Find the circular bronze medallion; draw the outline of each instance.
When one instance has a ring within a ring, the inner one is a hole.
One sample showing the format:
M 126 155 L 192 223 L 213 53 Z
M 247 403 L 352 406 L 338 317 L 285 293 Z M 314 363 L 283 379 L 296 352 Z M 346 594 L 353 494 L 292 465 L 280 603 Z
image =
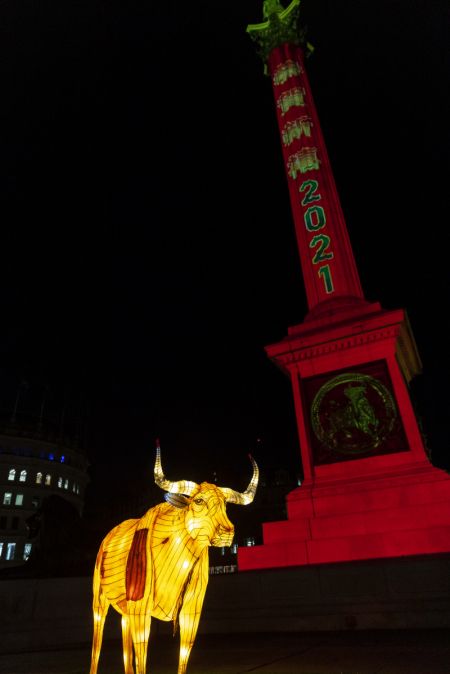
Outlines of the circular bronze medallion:
M 316 437 L 331 450 L 344 454 L 352 454 L 367 453 L 377 449 L 392 431 L 397 415 L 394 399 L 388 389 L 378 380 L 368 375 L 352 372 L 336 376 L 321 387 L 314 398 L 311 408 L 311 422 Z

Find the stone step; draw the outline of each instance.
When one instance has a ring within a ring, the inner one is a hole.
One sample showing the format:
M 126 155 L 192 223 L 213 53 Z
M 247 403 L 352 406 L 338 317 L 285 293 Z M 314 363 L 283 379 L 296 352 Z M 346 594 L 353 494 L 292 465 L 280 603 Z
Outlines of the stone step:
M 398 531 L 386 531 L 379 533 L 337 537 L 333 538 L 308 540 L 290 540 L 246 548 L 238 548 L 238 565 L 240 571 L 256 569 L 264 569 L 340 562 L 352 560 L 362 560 L 448 553 L 450 537 L 450 526 L 436 526 L 424 529 L 413 529 Z
M 302 492 L 302 487 L 288 495 L 287 501 L 288 519 L 295 519 L 311 516 L 326 516 L 338 514 L 382 510 L 399 507 L 447 501 L 450 505 L 450 477 L 445 472 L 437 470 L 421 482 L 416 480 L 407 481 L 403 479 L 398 482 L 389 478 L 378 478 L 372 482 L 347 485 L 345 489 L 336 487 L 324 489 L 320 488 L 306 489 Z

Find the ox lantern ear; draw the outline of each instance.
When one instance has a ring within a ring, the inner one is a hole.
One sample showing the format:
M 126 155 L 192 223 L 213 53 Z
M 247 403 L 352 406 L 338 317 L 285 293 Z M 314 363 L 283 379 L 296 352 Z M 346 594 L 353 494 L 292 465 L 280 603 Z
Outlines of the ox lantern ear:
M 167 493 L 163 496 L 166 502 L 175 507 L 181 509 L 186 507 L 189 503 L 189 499 L 181 494 Z

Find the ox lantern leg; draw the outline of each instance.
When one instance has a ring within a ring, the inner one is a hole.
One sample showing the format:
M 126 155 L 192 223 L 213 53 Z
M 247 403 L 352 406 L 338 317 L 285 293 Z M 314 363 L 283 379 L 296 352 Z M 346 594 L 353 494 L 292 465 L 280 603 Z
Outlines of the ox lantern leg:
M 139 613 L 138 612 L 129 614 L 131 633 L 134 649 L 135 664 L 136 674 L 146 674 L 146 666 L 148 643 L 150 634 L 151 618 L 150 613 Z
M 123 615 L 121 621 L 122 630 L 123 646 L 123 658 L 124 664 L 125 674 L 134 674 L 133 663 L 133 645 L 131 633 L 130 620 L 128 616 Z
M 209 571 L 208 556 L 204 554 L 201 562 L 196 564 L 193 569 L 190 583 L 187 589 L 182 607 L 179 614 L 180 648 L 179 663 L 178 674 L 185 674 L 189 657 L 196 637 L 204 599 L 209 579 Z
M 188 614 L 181 612 L 179 621 L 180 635 L 180 646 L 179 661 L 178 674 L 185 674 L 189 658 L 195 639 L 198 627 L 200 617 L 200 613 L 196 614 Z
M 93 608 L 94 625 L 93 632 L 93 639 L 90 674 L 97 674 L 98 663 L 101 649 L 104 625 L 110 603 L 102 592 L 97 587 L 97 593 L 94 597 Z

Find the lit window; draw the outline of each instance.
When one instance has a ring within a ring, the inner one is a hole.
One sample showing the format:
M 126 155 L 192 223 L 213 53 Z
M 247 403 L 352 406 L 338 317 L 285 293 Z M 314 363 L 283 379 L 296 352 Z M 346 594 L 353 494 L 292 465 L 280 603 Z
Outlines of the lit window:
M 36 475 L 36 484 L 40 484 L 42 483 L 43 475 L 41 472 L 38 472 Z
M 11 542 L 13 543 L 7 543 L 6 560 L 9 561 L 14 560 L 15 554 L 16 542 Z
M 60 459 L 60 462 L 63 463 L 65 462 L 65 457 L 63 454 Z
M 11 505 L 12 499 L 12 493 L 10 492 L 5 492 L 4 494 L 3 501 L 3 505 Z
M 76 493 L 78 494 L 80 493 L 80 489 L 78 484 L 76 487 Z
M 0 542 L 0 557 L 1 559 L 3 548 L 3 542 Z
M 61 477 L 58 478 L 58 482 L 57 484 L 58 488 L 62 488 L 63 484 L 63 478 Z
M 15 481 L 16 471 L 13 467 L 12 469 L 10 469 L 8 476 L 8 480 L 11 481 Z
M 48 458 L 50 461 L 54 461 L 54 454 L 50 453 L 48 456 Z
M 252 537 L 250 537 L 245 539 L 245 545 L 249 547 L 255 545 L 255 539 Z
M 25 562 L 26 561 L 29 559 L 31 553 L 32 547 L 32 543 L 26 543 L 24 546 L 23 558 Z
M 238 548 L 238 544 L 234 543 L 231 548 L 232 555 L 233 554 L 237 554 Z
M 67 479 L 65 479 L 64 484 L 64 489 L 66 489 L 67 490 L 69 486 L 69 480 Z
M 221 547 L 221 556 L 225 556 L 226 550 L 226 548 L 225 547 Z
M 32 501 L 32 507 L 36 509 L 39 507 L 40 500 L 39 497 L 34 497 Z
M 22 470 L 20 473 L 19 481 L 21 482 L 25 482 L 27 477 L 27 472 L 26 470 Z
M 76 490 L 76 485 L 77 484 L 73 483 L 72 491 L 75 492 Z
M 47 474 L 45 478 L 45 485 L 49 486 L 50 484 L 51 486 L 51 475 L 49 474 Z
M 15 505 L 18 506 L 22 506 L 23 504 L 23 494 L 17 494 L 15 498 Z

